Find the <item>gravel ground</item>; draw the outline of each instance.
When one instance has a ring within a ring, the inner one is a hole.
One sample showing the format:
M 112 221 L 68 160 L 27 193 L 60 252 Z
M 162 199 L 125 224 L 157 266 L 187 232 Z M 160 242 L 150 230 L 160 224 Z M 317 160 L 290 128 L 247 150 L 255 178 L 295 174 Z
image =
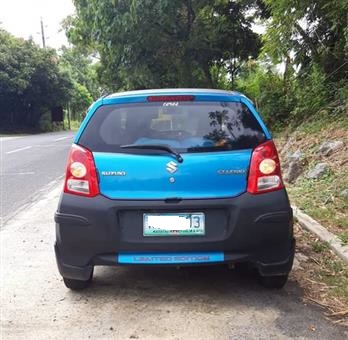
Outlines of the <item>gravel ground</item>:
M 54 237 L 53 217 L 61 187 L 57 187 L 40 201 L 27 208 L 5 225 L 0 233 L 1 241 L 1 339 L 179 339 L 313 339 L 347 339 L 348 334 L 347 330 L 327 320 L 321 310 L 314 306 L 302 303 L 302 291 L 295 282 L 289 282 L 282 291 L 269 291 L 259 286 L 252 277 L 238 275 L 232 270 L 222 267 L 204 267 L 178 270 L 174 268 L 132 268 L 122 267 L 96 268 L 94 282 L 90 288 L 82 292 L 72 292 L 65 288 L 56 267 L 53 249 Z

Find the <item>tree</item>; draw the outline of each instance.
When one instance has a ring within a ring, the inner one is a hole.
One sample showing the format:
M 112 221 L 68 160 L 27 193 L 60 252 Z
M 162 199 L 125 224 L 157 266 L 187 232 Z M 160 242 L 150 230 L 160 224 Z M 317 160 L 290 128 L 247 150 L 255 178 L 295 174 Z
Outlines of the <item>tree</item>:
M 249 60 L 249 62 L 243 65 L 241 73 L 237 80 L 236 88 L 247 95 L 254 103 L 256 107 L 262 114 L 267 123 L 273 127 L 282 123 L 286 122 L 289 117 L 290 113 L 294 106 L 294 95 L 290 96 L 287 94 L 282 75 L 275 69 L 274 65 L 261 61 Z
M 98 62 L 94 61 L 90 56 L 86 55 L 81 51 L 74 47 L 70 48 L 63 46 L 60 50 L 59 67 L 65 72 L 69 73 L 69 76 L 76 82 L 84 86 L 95 100 L 100 96 L 102 90 L 97 80 L 97 74 Z
M 83 53 L 75 48 L 68 48 L 64 46 L 61 49 L 61 54 L 59 62 L 59 67 L 69 78 L 72 85 L 69 102 L 71 110 L 72 118 L 74 120 L 80 121 L 83 114 L 93 101 L 97 99 L 100 95 L 102 90 L 97 80 L 97 73 L 96 71 L 98 64 L 93 62 L 92 58 L 84 55 Z
M 107 0 L 102 2 L 95 0 L 74 0 L 77 16 L 66 20 L 67 33 L 71 42 L 90 51 L 97 51 L 100 57 L 99 79 L 115 90 L 122 89 L 137 89 L 155 87 L 210 87 L 215 86 L 211 71 L 212 67 L 226 68 L 233 79 L 238 71 L 236 66 L 241 60 L 245 60 L 250 56 L 256 56 L 260 46 L 259 36 L 251 30 L 251 19 L 247 13 L 253 1 L 207 0 L 130 0 Z
M 273 58 L 274 62 L 281 62 L 288 58 L 293 54 L 293 63 L 304 73 L 315 64 L 319 67 L 330 80 L 336 81 L 348 78 L 348 2 L 345 0 L 306 0 L 302 1 L 292 0 L 264 0 L 269 10 L 271 16 L 264 41 L 265 41 L 264 51 Z
M 41 116 L 50 112 L 51 109 L 58 106 L 62 106 L 68 101 L 68 95 L 71 84 L 65 74 L 60 71 L 58 67 L 58 57 L 55 51 L 51 49 L 41 49 L 30 40 L 26 41 L 12 36 L 4 30 L 0 30 L 0 121 L 2 126 L 13 127 L 26 126 L 38 128 Z

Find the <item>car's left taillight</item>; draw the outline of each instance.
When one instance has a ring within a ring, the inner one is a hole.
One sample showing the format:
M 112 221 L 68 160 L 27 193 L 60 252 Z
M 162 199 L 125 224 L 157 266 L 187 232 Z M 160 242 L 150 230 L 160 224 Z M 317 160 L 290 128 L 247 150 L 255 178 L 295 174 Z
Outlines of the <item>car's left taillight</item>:
M 247 192 L 254 194 L 259 194 L 279 190 L 285 187 L 284 186 L 281 174 L 280 163 L 277 151 L 273 141 L 269 140 L 259 145 L 254 149 L 251 157 L 248 180 Z
M 64 192 L 66 193 L 84 196 L 89 197 L 94 197 L 99 194 L 99 189 L 97 173 L 92 152 L 89 150 L 80 146 L 73 144 L 73 145 L 70 151 L 67 163 L 66 174 L 64 188 Z

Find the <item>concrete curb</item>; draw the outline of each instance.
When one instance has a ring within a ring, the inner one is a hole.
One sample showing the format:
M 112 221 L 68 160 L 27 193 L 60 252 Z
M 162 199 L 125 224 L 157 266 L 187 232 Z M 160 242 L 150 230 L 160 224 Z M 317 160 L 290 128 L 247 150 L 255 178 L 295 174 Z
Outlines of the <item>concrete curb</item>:
M 335 235 L 330 232 L 316 221 L 309 216 L 303 212 L 296 206 L 292 206 L 294 216 L 298 221 L 301 226 L 305 229 L 315 234 L 320 239 L 325 242 L 327 242 L 329 246 L 344 262 L 348 264 L 348 246 L 341 245 L 341 240 Z

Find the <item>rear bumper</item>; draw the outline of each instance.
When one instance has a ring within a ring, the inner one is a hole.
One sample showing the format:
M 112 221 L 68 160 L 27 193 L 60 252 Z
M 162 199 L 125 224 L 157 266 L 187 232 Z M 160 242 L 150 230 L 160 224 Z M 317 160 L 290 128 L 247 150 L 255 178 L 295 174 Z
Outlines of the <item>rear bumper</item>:
M 279 275 L 286 274 L 291 270 L 294 251 L 292 212 L 285 189 L 280 191 L 258 195 L 244 194 L 234 198 L 221 199 L 169 201 L 129 201 L 111 200 L 102 196 L 87 198 L 66 194 L 62 194 L 55 220 L 56 224 L 56 241 L 55 248 L 58 267 L 62 276 L 77 279 L 87 279 L 94 265 L 116 265 L 125 263 L 119 255 L 130 254 L 152 254 L 157 261 L 144 261 L 144 265 L 187 265 L 250 262 L 256 266 L 262 275 Z M 206 220 L 206 236 L 192 236 L 142 237 L 142 213 L 155 212 L 199 212 L 205 212 Z M 202 258 L 197 258 L 199 254 L 209 255 L 220 253 L 217 262 L 213 256 L 206 261 Z M 182 262 L 174 260 L 191 253 L 191 261 Z M 161 256 L 169 261 L 161 261 Z M 134 260 L 134 264 L 142 264 Z

